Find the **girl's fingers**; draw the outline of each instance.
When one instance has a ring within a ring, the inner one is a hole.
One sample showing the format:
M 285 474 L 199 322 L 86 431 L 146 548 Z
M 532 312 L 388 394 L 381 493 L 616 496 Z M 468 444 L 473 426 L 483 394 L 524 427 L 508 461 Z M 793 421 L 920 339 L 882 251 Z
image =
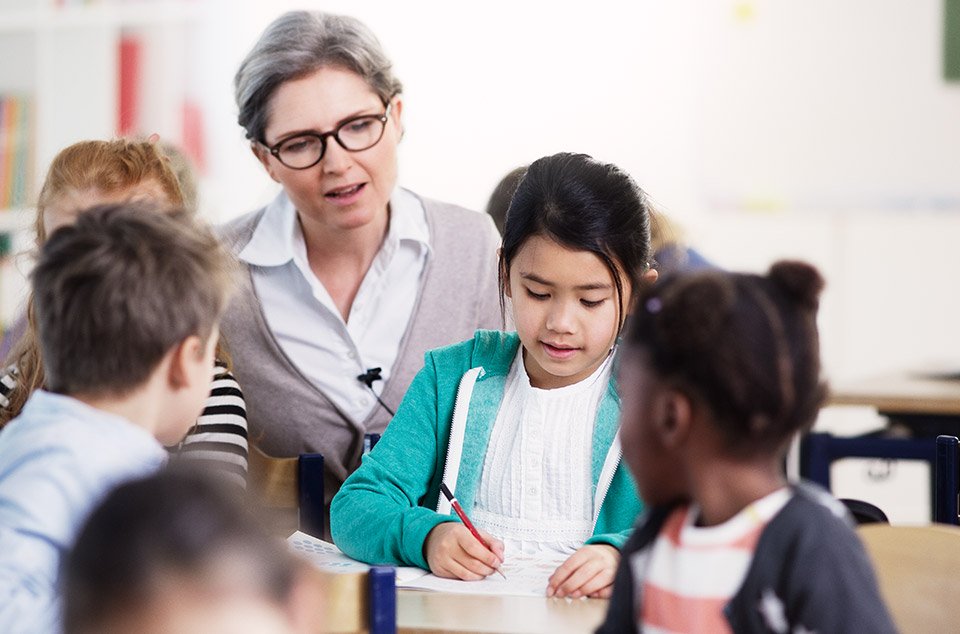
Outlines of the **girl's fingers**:
M 462 532 L 458 535 L 458 544 L 465 555 L 469 558 L 474 560 L 490 571 L 485 574 L 492 574 L 501 563 L 501 559 L 493 552 L 489 550 L 472 535 L 465 527 Z M 459 558 L 462 564 L 466 564 L 465 558 Z M 473 566 L 467 566 L 473 569 Z
M 582 586 L 599 573 L 601 569 L 595 561 L 587 561 L 569 575 L 567 579 L 556 588 L 555 595 L 560 597 L 567 596 L 578 598 L 586 593 L 581 590 Z
M 580 566 L 585 557 L 582 550 L 578 550 L 560 565 L 551 576 L 548 581 L 547 596 L 554 596 L 560 586 L 562 586 L 567 580 Z
M 495 537 L 484 531 L 478 531 L 482 537 L 486 540 L 494 554 L 496 555 L 501 564 L 504 560 L 505 547 L 503 542 Z
M 450 577 L 468 581 L 476 581 L 484 578 L 487 576 L 475 572 L 471 570 L 458 561 L 452 559 L 447 562 L 445 567 L 450 572 Z
M 591 598 L 595 598 L 608 599 L 612 597 L 613 584 L 611 584 L 590 595 Z
M 600 568 L 594 576 L 586 580 L 580 587 L 578 591 L 581 596 L 595 596 L 604 589 L 612 587 L 615 571 L 604 568 Z

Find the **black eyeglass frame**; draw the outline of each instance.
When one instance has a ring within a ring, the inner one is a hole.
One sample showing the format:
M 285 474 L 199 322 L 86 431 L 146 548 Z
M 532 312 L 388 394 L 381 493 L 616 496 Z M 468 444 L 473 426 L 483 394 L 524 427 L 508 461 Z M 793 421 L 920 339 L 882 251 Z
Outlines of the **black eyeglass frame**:
M 387 102 L 385 112 L 381 115 L 361 115 L 342 122 L 334 129 L 325 133 L 307 132 L 288 137 L 271 146 L 261 143 L 281 164 L 290 169 L 297 170 L 304 170 L 315 166 L 322 160 L 326 152 L 328 138 L 332 136 L 339 146 L 349 152 L 359 152 L 364 151 L 378 144 L 384 135 L 392 104 Z M 281 146 L 293 139 L 311 137 L 318 139 L 322 145 L 319 157 L 312 163 L 302 167 L 295 167 L 288 164 L 280 157 L 280 150 Z M 346 126 L 364 120 L 376 120 L 382 123 L 381 133 L 374 142 L 364 148 L 352 149 L 345 146 L 339 136 L 339 132 Z

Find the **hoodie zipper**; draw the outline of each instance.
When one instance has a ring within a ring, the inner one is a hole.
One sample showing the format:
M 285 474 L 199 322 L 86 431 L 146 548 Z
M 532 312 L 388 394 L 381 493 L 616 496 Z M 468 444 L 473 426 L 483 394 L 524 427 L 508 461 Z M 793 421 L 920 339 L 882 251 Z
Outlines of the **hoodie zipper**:
M 596 499 L 594 511 L 593 532 L 596 532 L 597 524 L 599 519 L 600 511 L 605 500 L 617 468 L 622 460 L 622 450 L 618 431 L 611 446 L 610 451 L 616 450 L 616 458 L 611 465 L 609 452 L 599 477 L 597 490 L 599 497 Z

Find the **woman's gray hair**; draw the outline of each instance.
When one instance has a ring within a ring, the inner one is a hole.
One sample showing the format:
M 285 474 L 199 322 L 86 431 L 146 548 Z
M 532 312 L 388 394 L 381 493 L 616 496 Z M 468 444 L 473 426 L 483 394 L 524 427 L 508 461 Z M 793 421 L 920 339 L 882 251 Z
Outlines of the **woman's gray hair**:
M 402 85 L 392 73 L 392 65 L 372 31 L 360 21 L 352 17 L 311 11 L 291 11 L 281 16 L 269 25 L 241 64 L 234 80 L 236 101 L 239 111 L 238 122 L 245 130 L 248 139 L 265 142 L 264 135 L 268 116 L 269 102 L 276 89 L 285 82 L 303 77 L 323 67 L 339 67 L 353 72 L 360 76 L 380 98 L 385 105 L 402 90 Z

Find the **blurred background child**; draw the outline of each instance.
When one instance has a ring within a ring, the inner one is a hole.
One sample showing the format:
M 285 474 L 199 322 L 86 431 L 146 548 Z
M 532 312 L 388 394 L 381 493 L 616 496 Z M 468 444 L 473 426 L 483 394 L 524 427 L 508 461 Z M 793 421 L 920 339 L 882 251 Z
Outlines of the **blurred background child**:
M 82 212 L 95 205 L 131 201 L 155 202 L 154 209 L 173 209 L 183 206 L 181 183 L 156 142 L 118 139 L 110 141 L 91 140 L 79 142 L 64 149 L 53 159 L 38 199 L 36 223 L 36 245 L 41 248 L 49 235 L 58 228 L 73 223 Z M 248 449 L 245 404 L 240 388 L 228 367 L 229 358 L 223 346 L 218 342 L 216 366 L 206 406 L 188 435 L 176 449 L 179 455 L 204 461 L 242 486 L 246 483 Z M 0 378 L 0 427 L 19 414 L 30 393 L 44 385 L 45 376 L 30 299 L 22 331 L 9 359 L 10 367 Z M 185 169 L 185 157 L 180 158 L 181 171 Z
M 232 286 L 233 261 L 209 230 L 191 221 L 183 212 L 166 214 L 127 204 L 88 209 L 74 224 L 57 230 L 43 246 L 32 276 L 34 314 L 46 385 L 32 393 L 18 416 L 0 434 L 0 632 L 54 631 L 60 614 L 57 585 L 61 556 L 71 546 L 81 521 L 115 483 L 156 470 L 167 458 L 161 444 L 176 444 L 194 423 L 208 394 L 220 318 Z
M 680 270 L 694 270 L 715 267 L 704 256 L 687 243 L 683 230 L 663 212 L 658 210 L 650 204 L 650 239 L 653 252 L 653 265 L 661 276 Z M 520 166 L 504 175 L 492 192 L 487 203 L 486 210 L 493 220 L 499 232 L 503 235 L 507 213 L 512 197 L 528 167 Z
M 781 467 L 791 437 L 811 426 L 827 393 L 821 375 L 816 317 L 823 280 L 815 268 L 801 262 L 778 262 L 763 276 L 710 271 L 669 277 L 642 293 L 627 334 L 620 374 L 623 403 L 623 452 L 649 509 L 625 546 L 608 615 L 600 632 L 662 631 L 679 632 L 895 632 L 880 595 L 870 564 L 844 507 L 824 491 L 809 485 L 788 486 Z
M 234 487 L 227 488 L 200 473 L 171 468 L 155 475 L 120 485 L 94 510 L 81 530 L 64 566 L 64 631 L 68 634 L 117 634 L 136 631 L 140 634 L 232 634 L 239 631 L 268 634 L 320 632 L 321 594 L 306 564 L 295 560 L 282 541 L 270 535 Z

